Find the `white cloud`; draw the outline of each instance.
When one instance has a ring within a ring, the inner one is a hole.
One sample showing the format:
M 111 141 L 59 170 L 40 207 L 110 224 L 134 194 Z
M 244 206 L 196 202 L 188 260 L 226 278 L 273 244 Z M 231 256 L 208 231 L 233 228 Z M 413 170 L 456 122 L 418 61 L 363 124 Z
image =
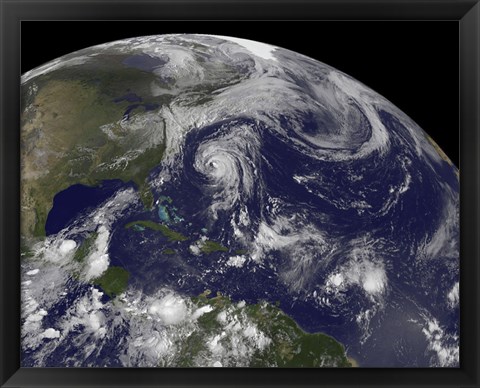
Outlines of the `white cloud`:
M 21 77 L 21 83 L 23 84 L 31 79 L 51 72 L 60 68 L 80 65 L 85 63 L 89 60 L 89 56 L 77 56 L 69 59 L 65 59 L 65 57 L 58 58 L 52 61 L 38 67 L 25 73 Z
M 425 257 L 426 259 L 453 258 L 458 260 L 459 254 L 459 239 L 458 235 L 459 225 L 459 214 L 458 193 L 454 193 L 448 185 L 442 183 L 442 190 L 445 192 L 443 214 L 436 231 L 426 241 L 424 246 L 420 247 L 420 257 Z
M 23 279 L 31 275 L 27 275 L 28 272 L 36 274 L 40 273 L 40 276 L 36 276 L 34 280 L 24 280 L 21 285 L 22 289 L 21 297 L 22 301 L 21 306 L 21 312 L 22 324 L 21 328 L 22 344 L 22 348 L 31 350 L 36 349 L 42 344 L 44 337 L 54 333 L 50 331 L 46 331 L 44 327 L 44 319 L 48 314 L 49 309 L 57 302 L 64 279 L 62 269 L 58 266 L 53 266 L 47 263 L 43 263 L 41 270 L 37 269 L 23 273 Z
M 217 314 L 217 320 L 221 323 L 226 323 L 227 321 L 227 312 L 224 310 L 223 310 Z
M 190 248 L 191 253 L 197 256 L 199 256 L 201 254 L 201 250 L 197 243 L 190 245 L 189 250 Z
M 218 36 L 212 35 L 215 37 L 225 40 L 233 42 L 241 46 L 246 49 L 252 54 L 261 58 L 268 60 L 272 60 L 277 61 L 273 53 L 277 48 L 277 47 L 267 44 L 255 41 L 240 38 L 225 36 Z
M 383 295 L 386 289 L 388 281 L 384 264 L 374 253 L 368 246 L 361 248 L 353 248 L 350 260 L 330 274 L 326 281 L 324 289 L 328 294 L 337 294 L 346 290 L 353 285 L 361 287 L 367 296 L 373 297 L 377 299 Z
M 107 269 L 110 262 L 108 252 L 108 246 L 110 234 L 109 230 L 103 225 L 98 228 L 98 235 L 93 248 L 89 255 L 87 259 L 87 265 L 85 277 L 87 281 L 100 277 Z
M 192 315 L 191 318 L 192 320 L 196 320 L 197 319 L 206 313 L 213 311 L 213 307 L 209 305 L 207 305 L 197 309 Z
M 456 282 L 455 284 L 447 296 L 448 305 L 450 308 L 454 308 L 458 306 L 459 302 L 459 282 Z
M 174 325 L 180 323 L 186 319 L 187 315 L 187 306 L 182 298 L 173 294 L 168 294 L 161 299 L 154 301 L 150 306 L 148 310 L 149 314 L 153 316 L 157 316 L 164 324 L 169 325 Z
M 331 274 L 328 280 L 328 283 L 335 287 L 339 287 L 343 283 L 344 279 L 343 275 L 340 273 L 333 273 L 335 274 Z
M 364 344 L 366 340 L 370 337 L 372 333 L 372 329 L 370 325 L 372 319 L 375 315 L 377 311 L 376 307 L 375 308 L 367 309 L 359 312 L 356 316 L 356 322 L 358 326 L 361 330 L 362 334 L 360 338 L 360 344 Z
M 79 327 L 83 327 L 83 335 L 86 336 L 93 334 L 98 337 L 103 337 L 105 330 L 104 326 L 106 321 L 104 313 L 101 310 L 106 307 L 101 301 L 103 293 L 92 286 L 87 293 L 75 301 L 74 303 L 67 311 L 57 322 L 58 328 L 62 330 L 47 329 L 44 333 L 46 335 L 56 335 L 56 333 L 63 332 L 65 336 L 71 331 Z
M 120 328 L 127 331 L 118 343 L 118 358 L 124 367 L 133 367 L 172 366 L 182 349 L 178 346 L 195 332 L 203 337 L 205 347 L 193 361 L 193 366 L 248 366 L 253 354 L 268 347 L 271 341 L 250 318 L 245 309 L 245 301 L 215 309 L 212 305 L 197 306 L 191 300 L 167 289 L 162 289 L 151 295 L 131 290 L 127 292 L 113 302 L 102 302 L 103 293 L 92 286 L 87 292 L 78 297 L 62 317 L 55 320 L 55 327 L 42 327 L 46 313 L 34 300 L 30 298 L 31 308 L 30 318 L 25 323 L 22 335 L 24 349 L 35 349 L 35 358 L 38 366 L 42 366 L 50 355 L 59 346 L 80 350 L 76 356 L 73 365 L 77 367 L 95 365 L 89 359 L 100 354 L 104 345 L 111 343 L 114 334 Z M 211 331 L 203 332 L 203 326 L 199 325 L 198 318 L 212 311 L 216 312 L 220 327 Z M 47 337 L 55 341 L 44 341 Z
M 75 241 L 73 240 L 65 240 L 63 241 L 62 241 L 60 246 L 59 249 L 60 253 L 64 255 L 70 252 L 75 249 L 77 245 Z
M 41 309 L 30 315 L 26 318 L 26 322 L 29 323 L 34 322 L 38 322 L 42 320 L 44 316 L 48 315 L 47 311 Z
M 239 255 L 235 256 L 230 256 L 226 264 L 229 266 L 240 268 L 243 266 L 246 261 L 246 257 L 243 255 Z
M 384 268 L 381 266 L 377 266 L 373 265 L 369 268 L 363 273 L 362 286 L 365 291 L 370 294 L 376 295 L 382 293 L 385 287 L 386 281 L 386 276 Z
M 290 217 L 284 216 L 277 216 L 271 225 L 263 221 L 260 223 L 254 243 L 254 250 L 251 256 L 253 260 L 260 262 L 263 258 L 265 253 L 272 250 L 280 250 L 284 249 L 289 251 L 291 257 L 295 262 L 291 263 L 295 267 L 303 267 L 302 262 L 311 260 L 315 254 L 322 253 L 326 251 L 328 244 L 322 232 L 311 225 L 305 225 L 303 214 L 297 214 Z M 278 210 L 278 201 L 273 200 L 272 210 Z M 300 261 L 296 260 L 300 257 Z
M 39 269 L 34 269 L 32 270 L 31 270 L 27 272 L 26 271 L 26 275 L 31 276 L 35 275 L 39 273 Z
M 437 320 L 433 318 L 434 319 L 427 320 L 426 325 L 422 330 L 428 342 L 428 350 L 434 353 L 435 359 L 432 366 L 449 367 L 454 367 L 459 365 L 459 354 L 458 337 L 455 335 L 446 334 L 439 324 Z
M 48 328 L 50 329 L 45 330 L 41 335 L 42 338 L 46 338 L 50 339 L 59 338 L 60 336 L 60 331 L 56 330 L 52 328 Z
M 190 252 L 196 256 L 198 256 L 202 254 L 202 249 L 205 245 L 206 241 L 208 240 L 207 236 L 203 235 L 201 236 L 200 236 L 199 240 L 195 242 L 195 243 L 189 246 Z
M 204 365 L 206 361 L 208 366 L 215 362 L 219 362 L 224 366 L 248 366 L 251 358 L 255 352 L 261 351 L 265 349 L 271 344 L 272 340 L 262 331 L 258 327 L 245 312 L 244 308 L 246 304 L 242 303 L 222 310 L 217 314 L 217 321 L 221 324 L 221 328 L 206 340 L 206 344 L 208 349 L 208 353 L 202 353 L 201 358 L 197 360 L 199 365 Z
M 76 242 L 71 239 L 65 238 L 66 236 L 65 232 L 61 232 L 56 235 L 49 236 L 42 244 L 36 247 L 36 256 L 42 258 L 42 261 L 47 262 L 54 263 L 61 266 L 69 265 L 71 263 L 71 259 L 77 246 Z

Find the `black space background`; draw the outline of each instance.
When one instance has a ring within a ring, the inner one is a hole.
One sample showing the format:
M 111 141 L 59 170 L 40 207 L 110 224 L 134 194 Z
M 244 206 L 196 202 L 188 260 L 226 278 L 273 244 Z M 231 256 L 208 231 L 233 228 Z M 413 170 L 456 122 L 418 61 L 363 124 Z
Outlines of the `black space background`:
M 455 164 L 459 166 L 459 59 L 458 21 L 452 21 L 61 21 L 21 21 L 21 69 L 22 73 L 58 57 L 86 47 L 119 39 L 136 36 L 169 33 L 204 33 L 233 36 L 260 41 L 293 50 L 319 60 L 352 76 L 387 98 L 420 125 L 440 146 Z

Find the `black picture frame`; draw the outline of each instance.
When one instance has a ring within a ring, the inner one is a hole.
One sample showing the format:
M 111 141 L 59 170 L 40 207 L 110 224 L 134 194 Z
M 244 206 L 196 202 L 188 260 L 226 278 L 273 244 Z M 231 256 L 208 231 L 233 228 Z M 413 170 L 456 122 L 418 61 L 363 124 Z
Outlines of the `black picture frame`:
M 479 243 L 477 242 L 479 217 L 480 156 L 480 5 L 478 1 L 416 0 L 404 1 L 292 1 L 206 1 L 202 0 L 162 1 L 90 1 L 0 0 L 1 33 L 0 60 L 1 77 L 0 132 L 0 268 L 1 284 L 0 307 L 0 383 L 2 387 L 56 387 L 79 386 L 85 387 L 200 386 L 266 386 L 399 387 L 478 387 L 480 383 L 479 333 L 480 287 Z M 453 369 L 286 369 L 146 369 L 20 368 L 19 346 L 20 342 L 19 195 L 19 145 L 20 25 L 22 20 L 131 20 L 157 19 L 172 20 L 258 20 L 263 19 L 286 20 L 427 20 L 458 20 L 460 40 L 460 137 L 461 257 L 461 332 L 460 341 L 461 367 Z

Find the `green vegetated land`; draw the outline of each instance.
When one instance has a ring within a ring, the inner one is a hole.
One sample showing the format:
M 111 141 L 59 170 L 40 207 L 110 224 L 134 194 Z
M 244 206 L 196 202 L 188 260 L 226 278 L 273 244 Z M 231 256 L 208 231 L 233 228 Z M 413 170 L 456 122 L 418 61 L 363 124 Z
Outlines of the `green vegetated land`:
M 196 357 L 209 353 L 204 339 L 222 333 L 224 328 L 217 318 L 220 312 L 227 311 L 230 316 L 240 323 L 254 323 L 267 337 L 271 339 L 271 343 L 265 348 L 256 352 L 250 360 L 250 367 L 352 367 L 352 363 L 348 359 L 343 346 L 333 338 L 321 333 L 306 333 L 297 325 L 295 321 L 282 312 L 279 307 L 266 302 L 261 302 L 257 304 L 240 306 L 232 302 L 228 297 L 220 295 L 210 298 L 209 291 L 192 300 L 200 307 L 208 305 L 214 308 L 197 319 L 200 328 L 187 338 L 185 342 L 181 344 L 182 350 L 178 362 L 180 366 L 191 367 Z M 226 347 L 231 343 L 228 334 L 223 340 Z
M 141 231 L 148 229 L 158 231 L 171 242 L 181 241 L 180 242 L 189 240 L 190 238 L 178 232 L 173 230 L 163 223 L 159 223 L 149 220 L 138 220 L 126 224 L 125 229 L 132 229 L 136 231 Z M 203 241 L 201 240 L 197 240 L 197 244 L 200 250 L 204 254 L 210 254 L 216 252 L 229 252 L 228 248 L 217 242 L 210 240 Z M 171 248 L 167 248 L 162 251 L 162 254 L 171 255 L 177 252 Z
M 200 249 L 203 253 L 207 254 L 215 252 L 227 252 L 228 248 L 224 246 L 217 242 L 210 240 L 206 240 L 206 241 L 202 243 Z
M 137 231 L 141 231 L 145 229 L 149 229 L 153 230 L 158 231 L 171 242 L 176 241 L 186 241 L 190 238 L 169 228 L 167 225 L 159 223 L 149 220 L 138 220 L 126 224 L 125 228 L 129 229 L 133 229 Z M 205 254 L 210 254 L 216 252 L 227 252 L 230 250 L 228 248 L 217 242 L 210 240 L 202 241 L 198 239 L 197 243 L 201 252 Z M 177 252 L 172 249 L 168 248 L 161 252 L 164 254 L 173 254 Z
M 233 252 L 238 255 L 243 255 L 248 253 L 249 252 L 245 249 L 238 249 Z
M 100 286 L 105 293 L 110 297 L 114 297 L 121 294 L 126 290 L 128 283 L 129 276 L 129 272 L 120 267 L 110 266 L 102 276 L 93 280 L 93 284 Z
M 112 298 L 120 294 L 126 290 L 128 284 L 129 272 L 123 268 L 114 266 L 110 266 L 100 277 L 91 280 L 92 284 L 100 286 L 107 295 Z M 76 250 L 73 258 L 75 262 L 79 263 L 81 268 L 85 268 L 87 258 L 91 254 L 98 236 L 98 232 L 93 232 L 88 235 L 80 244 Z M 78 277 L 82 270 L 80 269 L 79 272 L 75 272 L 73 276 Z
M 90 251 L 94 244 L 98 236 L 98 233 L 94 232 L 89 235 L 80 245 L 77 249 L 74 255 L 74 260 L 78 262 L 83 263 L 86 257 L 89 255 Z
M 21 226 L 23 236 L 45 237 L 45 223 L 56 194 L 74 184 L 95 185 L 106 179 L 120 179 L 125 182 L 132 181 L 137 185 L 141 199 L 147 208 L 153 206 L 153 197 L 147 182 L 149 171 L 161 162 L 165 148 L 165 130 L 163 121 L 160 117 L 156 122 L 146 121 L 144 130 L 129 131 L 120 124 L 129 102 L 114 100 L 130 92 L 142 97 L 144 103 L 154 103 L 160 106 L 168 102 L 169 96 L 151 97 L 150 84 L 155 78 L 153 74 L 126 67 L 122 64 L 123 56 L 113 55 L 99 62 L 93 60 L 79 67 L 66 67 L 38 77 L 22 85 L 22 115 L 21 142 L 22 176 L 21 187 L 22 203 Z M 158 142 L 152 143 L 152 132 L 159 131 Z M 101 129 L 105 125 L 109 126 L 107 132 Z M 121 160 L 127 154 L 131 160 Z M 141 109 L 134 114 L 144 114 Z M 118 82 L 120 76 L 123 82 Z
M 127 224 L 125 226 L 126 229 L 132 228 L 135 226 L 139 226 L 145 228 L 153 230 L 158 231 L 165 237 L 170 241 L 185 241 L 189 239 L 182 234 L 171 229 L 167 225 L 157 223 L 153 221 L 147 220 L 140 220 L 138 221 L 134 221 Z

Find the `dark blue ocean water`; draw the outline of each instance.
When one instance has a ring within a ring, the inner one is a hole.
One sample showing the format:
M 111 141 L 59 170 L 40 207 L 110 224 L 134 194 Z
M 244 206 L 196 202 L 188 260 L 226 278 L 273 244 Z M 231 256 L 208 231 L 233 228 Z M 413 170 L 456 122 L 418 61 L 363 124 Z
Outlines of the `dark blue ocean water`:
M 47 236 L 57 233 L 71 223 L 77 217 L 89 209 L 93 209 L 110 197 L 118 190 L 125 187 L 132 187 L 134 183 L 125 183 L 120 180 L 104 180 L 96 186 L 88 186 L 80 184 L 73 185 L 55 195 L 53 202 L 53 206 L 48 215 L 45 227 Z
M 459 187 L 453 170 L 446 164 L 435 165 L 435 172 L 416 155 L 394 139 L 388 152 L 381 157 L 374 153 L 366 159 L 342 163 L 312 159 L 293 148 L 286 147 L 285 143 L 267 128 L 256 128 L 262 135 L 262 162 L 257 167 L 267 193 L 257 192 L 246 203 L 253 222 L 271 217 L 265 210 L 266 194 L 283 199 L 290 205 L 281 211 L 286 215 L 302 214 L 307 208 L 309 216 L 308 221 L 324 233 L 337 239 L 336 252 L 325 265 L 319 263 L 325 258 L 319 254 L 312 268 L 321 268 L 303 288 L 310 290 L 324 283 L 329 273 L 344 262 L 354 247 L 350 244 L 362 235 L 379 242 L 374 251 L 386 264 L 389 291 L 380 309 L 368 323 L 377 332 L 361 345 L 358 340 L 363 334 L 357 322 L 359 313 L 375 306 L 357 287 L 345 292 L 346 305 L 336 308 L 323 308 L 301 293 L 293 292 L 278 274 L 287 270 L 291 260 L 288 252 L 272 250 L 260 266 L 248 261 L 242 269 L 226 268 L 220 273 L 214 269 L 237 249 L 246 248 L 238 244 L 230 226 L 231 216 L 238 208 L 220 214 L 216 221 L 208 220 L 206 211 L 213 197 L 201 189 L 208 182 L 193 168 L 196 152 L 203 139 L 230 124 L 224 122 L 201 129 L 193 130 L 187 135 L 183 163 L 183 175 L 163 186 L 154 196 L 160 202 L 151 212 L 140 208 L 114 224 L 109 249 L 111 265 L 122 267 L 130 273 L 129 285 L 149 293 L 166 286 L 187 295 L 195 296 L 207 289 L 230 296 L 235 301 L 244 300 L 249 303 L 265 300 L 276 303 L 307 332 L 324 332 L 339 340 L 363 366 L 428 365 L 429 360 L 425 358 L 425 339 L 420 327 L 411 322 L 419 318 L 417 305 L 428 306 L 431 313 L 444 322 L 458 323 L 458 316 L 445 310 L 443 301 L 434 299 L 431 295 L 445 295 L 444 284 L 451 284 L 456 275 L 444 266 L 420 267 L 416 258 L 417 249 L 437 228 L 442 216 L 443 198 L 440 194 L 442 182 L 448 182 L 454 189 Z M 57 195 L 47 221 L 47 234 L 56 233 L 85 211 L 99 205 L 117 190 L 128 185 L 112 179 L 94 187 L 75 185 Z M 146 219 L 167 224 L 190 238 L 186 242 L 170 241 L 158 231 L 125 229 L 125 223 Z M 192 255 L 188 247 L 203 235 L 230 248 L 228 253 L 218 252 L 200 256 Z M 389 130 L 410 141 L 408 131 L 384 112 L 382 119 Z M 311 192 L 291 178 L 297 174 L 311 176 L 320 172 L 319 179 L 312 182 Z M 364 198 L 372 206 L 361 213 L 348 205 L 343 210 L 336 207 L 343 200 L 346 205 Z M 398 190 L 406 181 L 407 173 L 410 177 L 409 189 L 396 199 L 390 189 Z M 424 292 L 422 287 L 425 276 L 430 276 L 428 283 L 439 289 L 432 293 Z M 254 125 L 252 120 L 240 119 L 229 123 L 234 126 L 240 123 Z M 391 199 L 395 200 L 390 210 L 384 213 L 381 208 Z M 351 171 L 364 177 L 360 180 L 350 180 Z M 53 315 L 61 314 L 64 308 L 60 303 Z M 175 250 L 175 254 L 167 255 L 162 252 L 167 248 Z M 112 358 L 107 364 L 115 367 L 117 361 Z M 137 98 L 129 94 L 126 99 L 131 102 Z

